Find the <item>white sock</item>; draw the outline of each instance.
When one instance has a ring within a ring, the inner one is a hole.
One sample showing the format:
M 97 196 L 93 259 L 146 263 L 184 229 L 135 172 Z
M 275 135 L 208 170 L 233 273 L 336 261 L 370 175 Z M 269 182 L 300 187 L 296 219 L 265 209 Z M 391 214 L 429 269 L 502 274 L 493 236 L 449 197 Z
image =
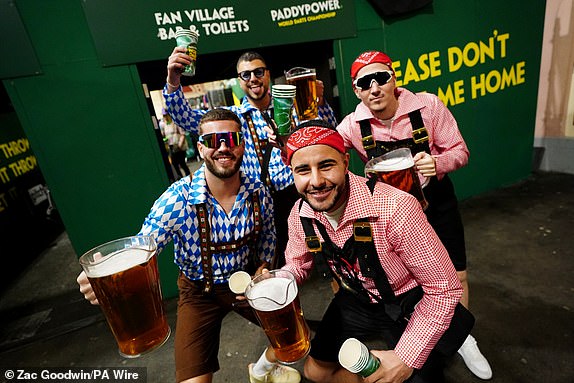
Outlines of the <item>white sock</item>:
M 253 372 L 256 376 L 261 377 L 265 375 L 275 364 L 275 363 L 268 361 L 265 354 L 266 354 L 266 350 L 265 350 L 260 357 L 253 367 Z

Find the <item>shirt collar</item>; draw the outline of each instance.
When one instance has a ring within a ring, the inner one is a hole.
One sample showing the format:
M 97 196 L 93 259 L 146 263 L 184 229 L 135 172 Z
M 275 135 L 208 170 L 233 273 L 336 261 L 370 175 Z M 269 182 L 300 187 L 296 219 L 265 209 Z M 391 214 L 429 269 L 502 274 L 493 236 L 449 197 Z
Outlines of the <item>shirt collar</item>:
M 257 111 L 258 109 L 250 103 L 249 102 L 247 96 L 242 97 L 242 102 L 240 106 L 239 105 L 239 110 L 241 114 L 244 114 L 251 111 Z M 272 99 L 271 97 L 271 101 L 268 107 L 268 109 L 273 109 L 273 104 Z
M 190 186 L 189 204 L 190 203 L 194 205 L 205 203 L 210 195 L 207 186 L 205 176 L 205 163 L 199 168 L 193 174 Z M 264 187 L 262 182 L 254 179 L 248 176 L 240 170 L 240 189 L 237 196 L 245 194 L 245 199 L 247 195 L 249 195 Z

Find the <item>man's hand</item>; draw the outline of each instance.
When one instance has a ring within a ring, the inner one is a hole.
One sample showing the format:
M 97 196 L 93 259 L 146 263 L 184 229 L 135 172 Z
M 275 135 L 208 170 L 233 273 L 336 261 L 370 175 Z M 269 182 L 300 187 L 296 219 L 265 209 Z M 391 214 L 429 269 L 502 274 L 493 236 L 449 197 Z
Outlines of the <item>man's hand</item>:
M 256 277 L 263 273 L 268 272 L 268 269 L 270 266 L 269 262 L 262 261 L 261 265 L 258 267 L 253 277 Z
M 283 155 L 286 156 L 286 143 L 289 137 L 288 135 L 283 136 L 283 135 L 278 137 L 275 133 L 272 128 L 266 125 L 263 127 L 267 134 L 269 144 L 279 148 L 282 152 Z M 277 141 L 279 140 L 280 142 Z
M 431 177 L 436 175 L 436 165 L 435 160 L 433 156 L 425 152 L 418 152 L 413 158 L 415 164 L 416 170 L 426 177 Z
M 187 55 L 187 51 L 185 47 L 175 47 L 172 52 L 168 59 L 167 72 L 167 77 L 166 81 L 168 85 L 168 90 L 170 93 L 176 91 L 180 84 L 181 76 L 185 68 L 185 66 L 191 64 L 191 58 Z
M 94 292 L 85 272 L 82 271 L 77 278 L 77 284 L 78 282 L 80 292 L 84 295 L 85 299 L 89 301 L 93 305 L 99 305 L 99 303 Z
M 408 366 L 400 359 L 398 357 L 393 350 L 385 351 L 380 351 L 374 350 L 370 352 L 380 360 L 380 367 L 370 376 L 364 379 L 364 383 L 402 383 L 411 376 L 414 369 Z

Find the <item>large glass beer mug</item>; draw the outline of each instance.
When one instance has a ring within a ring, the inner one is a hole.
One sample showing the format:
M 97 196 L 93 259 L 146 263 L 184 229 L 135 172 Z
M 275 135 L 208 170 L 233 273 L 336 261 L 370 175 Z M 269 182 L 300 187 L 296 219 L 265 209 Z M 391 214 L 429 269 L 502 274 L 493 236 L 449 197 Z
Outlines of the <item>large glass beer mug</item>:
M 120 355 L 129 358 L 135 358 L 160 346 L 168 339 L 171 331 L 168 323 L 162 298 L 156 254 L 157 250 L 156 244 L 153 238 L 149 236 L 135 236 L 115 240 L 93 248 L 80 257 L 79 261 L 88 278 L 111 330 L 118 344 Z
M 415 170 L 414 161 L 410 149 L 406 148 L 401 148 L 389 152 L 381 156 L 373 158 L 366 163 L 365 168 L 365 174 L 368 176 L 374 173 L 378 178 L 381 181 L 411 194 L 417 198 L 424 210 L 428 207 L 428 203 L 424 195 L 419 178 Z
M 310 349 L 310 341 L 309 330 L 302 311 L 298 295 L 298 290 L 294 275 L 286 270 L 274 270 L 264 273 L 251 280 L 245 291 L 245 295 L 250 305 L 253 309 L 274 350 L 276 356 L 279 362 L 286 364 L 294 363 L 306 356 Z
M 316 70 L 312 68 L 295 67 L 285 72 L 287 84 L 296 85 L 295 108 L 300 123 L 309 120 L 318 118 L 318 105 L 316 83 Z

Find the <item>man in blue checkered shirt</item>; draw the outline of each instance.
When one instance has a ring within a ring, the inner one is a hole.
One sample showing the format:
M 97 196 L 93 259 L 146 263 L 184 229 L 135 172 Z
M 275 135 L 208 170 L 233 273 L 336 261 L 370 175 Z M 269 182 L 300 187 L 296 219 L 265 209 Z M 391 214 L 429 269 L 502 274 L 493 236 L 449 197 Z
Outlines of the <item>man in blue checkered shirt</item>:
M 270 71 L 261 55 L 255 52 L 246 52 L 239 57 L 236 67 L 241 88 L 245 93 L 240 106 L 233 106 L 227 107 L 238 115 L 242 122 L 242 130 L 245 140 L 245 153 L 243 161 L 243 170 L 246 174 L 263 181 L 269 186 L 272 192 L 275 209 L 275 222 L 277 233 L 276 257 L 274 266 L 279 266 L 283 264 L 283 254 L 287 240 L 287 219 L 294 202 L 298 199 L 298 195 L 293 185 L 293 177 L 291 171 L 281 159 L 281 151 L 275 147 L 267 147 L 271 151 L 267 166 L 264 157 L 264 151 L 268 141 L 266 117 L 273 113 L 272 102 L 272 97 L 269 91 L 270 87 Z M 163 94 L 167 107 L 168 112 L 176 124 L 189 131 L 196 132 L 200 118 L 207 111 L 199 109 L 192 109 L 185 98 L 180 84 L 181 74 L 184 66 L 190 63 L 190 58 L 183 47 L 175 47 L 168 60 L 166 85 L 163 90 Z M 333 110 L 323 98 L 323 85 L 321 81 L 317 81 L 318 105 L 319 117 L 336 127 L 337 123 Z
M 238 270 L 249 270 L 257 274 L 269 266 L 275 246 L 275 234 L 270 193 L 258 179 L 254 179 L 240 170 L 244 149 L 244 143 L 240 119 L 232 112 L 225 109 L 214 109 L 205 114 L 199 124 L 200 139 L 197 147 L 205 163 L 190 177 L 185 177 L 174 183 L 157 199 L 145 220 L 139 234 L 153 236 L 160 252 L 173 239 L 175 254 L 174 261 L 180 269 L 178 281 L 179 297 L 175 338 L 176 382 L 211 382 L 214 374 L 218 369 L 219 334 L 223 318 L 233 310 L 254 323 L 258 323 L 253 311 L 246 305 L 237 304 L 236 295 L 228 288 L 228 277 Z M 258 362 L 250 366 L 250 373 L 257 368 L 261 382 L 299 383 L 301 377 L 297 370 L 277 364 L 272 348 L 268 346 Z M 80 290 L 88 300 L 94 304 L 98 302 L 86 276 L 83 271 L 78 278 Z

